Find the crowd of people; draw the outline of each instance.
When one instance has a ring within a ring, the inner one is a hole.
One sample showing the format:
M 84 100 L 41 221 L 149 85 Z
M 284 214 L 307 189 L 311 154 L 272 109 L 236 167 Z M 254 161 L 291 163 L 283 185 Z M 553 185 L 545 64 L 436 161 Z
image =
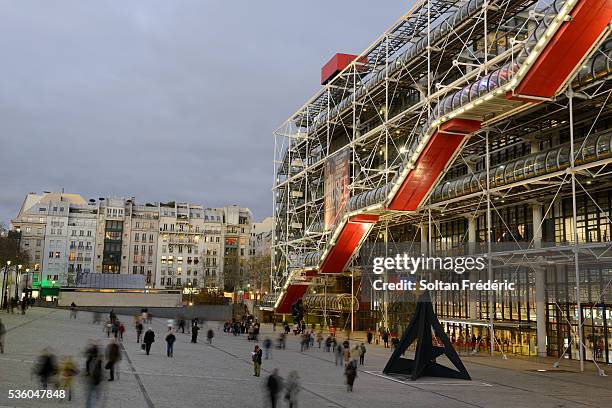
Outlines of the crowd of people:
M 72 356 L 66 355 L 58 358 L 50 348 L 44 348 L 33 367 L 33 373 L 38 379 L 42 388 L 52 387 L 66 391 L 65 397 L 70 401 L 73 397 L 73 380 L 79 376 L 83 378 L 85 386 L 85 407 L 97 406 L 104 395 L 101 391 L 103 383 L 119 380 L 119 368 L 122 358 L 124 341 L 134 341 L 139 344 L 144 354 L 150 355 L 152 347 L 156 340 L 156 334 L 152 325 L 152 315 L 144 308 L 141 313 L 134 316 L 133 328 L 134 336 L 125 337 L 126 329 L 123 316 L 121 321 L 113 309 L 104 318 L 101 313 L 94 313 L 92 324 L 102 323 L 102 330 L 108 340 L 106 345 L 102 346 L 100 341 L 92 340 L 84 350 L 84 363 L 81 367 Z M 352 392 L 358 373 L 358 367 L 364 365 L 367 347 L 364 342 L 341 341 L 336 338 L 336 331 L 332 329 L 328 331 L 316 330 L 314 324 L 308 329 L 303 321 L 290 326 L 286 321 L 282 323 L 283 330 L 277 334 L 276 346 L 271 336 L 266 336 L 260 341 L 261 324 L 254 316 L 247 314 L 222 323 L 222 331 L 228 335 L 239 336 L 246 335 L 246 340 L 255 344 L 251 356 L 253 364 L 253 376 L 261 377 L 263 360 L 272 360 L 273 349 L 286 350 L 287 338 L 291 331 L 298 340 L 298 349 L 301 354 L 313 349 L 328 353 L 334 353 L 336 366 L 341 366 L 347 391 Z M 269 403 L 275 408 L 281 395 L 289 407 L 296 407 L 299 389 L 298 374 L 292 370 L 284 380 L 279 374 L 278 369 L 273 368 L 265 381 Z M 204 320 L 196 317 L 189 320 L 179 315 L 174 319 L 167 319 L 167 329 L 161 337 L 165 343 L 165 353 L 168 358 L 173 358 L 179 334 L 191 335 L 191 343 L 197 343 L 199 331 L 206 326 Z M 0 352 L 4 353 L 4 337 L 6 330 L 0 319 Z M 215 335 L 213 328 L 208 328 L 206 335 L 207 343 L 211 345 Z M 77 319 L 78 313 L 75 303 L 70 306 L 70 319 Z M 366 338 L 367 344 L 372 344 L 373 334 L 369 331 Z M 382 333 L 381 337 L 386 346 L 388 342 L 388 334 Z M 276 332 L 276 321 L 272 328 Z

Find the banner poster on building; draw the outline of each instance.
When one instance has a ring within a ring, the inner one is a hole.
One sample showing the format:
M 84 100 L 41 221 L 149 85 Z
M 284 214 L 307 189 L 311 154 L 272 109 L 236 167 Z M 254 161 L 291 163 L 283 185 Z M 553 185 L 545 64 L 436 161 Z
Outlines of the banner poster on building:
M 325 168 L 325 183 L 324 187 L 325 193 L 325 205 L 324 222 L 326 231 L 334 228 L 338 220 L 342 215 L 349 196 L 349 189 L 348 191 L 349 179 L 350 153 L 348 148 L 326 159 Z

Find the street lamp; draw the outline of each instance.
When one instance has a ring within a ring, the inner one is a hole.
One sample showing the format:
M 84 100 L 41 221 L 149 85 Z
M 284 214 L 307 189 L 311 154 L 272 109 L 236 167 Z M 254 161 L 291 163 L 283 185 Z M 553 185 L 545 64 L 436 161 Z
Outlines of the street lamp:
M 28 305 L 28 298 L 29 290 L 28 292 L 29 276 L 30 268 L 26 268 L 25 270 L 26 274 L 26 280 L 24 290 L 25 290 L 25 294 L 22 302 L 25 302 L 22 308 L 22 313 L 25 313 L 25 310 Z
M 18 299 L 18 295 L 19 283 L 21 274 L 21 270 L 23 266 L 22 264 L 18 264 L 17 267 L 15 278 L 15 301 L 19 300 Z
M 2 308 L 6 307 L 7 306 L 6 301 L 7 303 L 8 293 L 8 287 L 7 276 L 8 272 L 11 262 L 9 259 L 6 263 L 6 265 L 3 269 L 3 274 L 4 276 L 2 286 L 2 292 L 1 297 L 0 299 L 2 303 L 1 304 Z

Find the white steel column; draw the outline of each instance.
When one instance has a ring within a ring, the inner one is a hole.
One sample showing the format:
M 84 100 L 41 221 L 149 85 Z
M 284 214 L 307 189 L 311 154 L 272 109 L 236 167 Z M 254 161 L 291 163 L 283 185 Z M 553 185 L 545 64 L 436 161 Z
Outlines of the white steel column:
M 577 318 L 578 338 L 577 346 L 581 372 L 584 372 L 584 364 L 582 332 L 582 314 L 580 288 L 579 258 L 578 247 L 577 215 L 576 194 L 576 179 L 575 162 L 573 108 L 573 91 L 570 85 L 568 92 L 569 123 L 570 137 L 570 167 L 572 188 L 573 230 L 573 246 L 575 270 L 576 298 L 576 305 L 578 314 Z
M 542 357 L 546 357 L 547 353 L 547 341 L 546 318 L 546 293 L 545 289 L 546 283 L 546 270 L 544 266 L 538 264 L 534 266 L 535 274 L 535 284 L 536 288 L 535 292 L 536 310 L 537 340 L 537 344 L 538 356 Z M 541 248 L 542 244 L 542 205 L 538 203 L 532 205 L 533 223 L 533 238 L 534 248 Z
M 487 212 L 486 218 L 487 222 L 487 250 L 488 272 L 488 279 L 493 282 L 493 276 L 492 261 L 491 257 L 492 249 L 491 241 L 492 237 L 491 201 L 490 188 L 490 160 L 489 131 L 486 130 L 485 135 L 486 139 L 485 141 L 486 155 L 485 159 L 486 169 L 486 190 Z M 494 318 L 495 307 L 493 303 L 494 299 L 492 291 L 489 291 L 488 297 L 489 301 L 489 318 L 490 340 L 490 353 L 492 357 L 494 353 L 495 338 L 493 322 Z
M 420 223 L 420 250 L 422 255 L 427 255 L 428 251 L 429 231 L 428 224 L 424 223 Z
M 476 236 L 477 226 L 477 219 L 475 215 L 470 215 L 467 217 L 468 223 L 468 255 L 475 255 Z M 474 320 L 478 318 L 477 313 L 477 293 L 474 291 L 468 291 L 469 319 Z M 473 281 L 476 276 L 477 271 L 470 271 L 470 280 Z

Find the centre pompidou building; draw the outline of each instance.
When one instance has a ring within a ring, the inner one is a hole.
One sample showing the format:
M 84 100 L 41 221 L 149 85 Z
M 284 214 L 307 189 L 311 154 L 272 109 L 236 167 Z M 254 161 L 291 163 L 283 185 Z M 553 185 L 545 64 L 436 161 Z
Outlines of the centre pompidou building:
M 265 306 L 279 314 L 290 314 L 293 302 L 302 298 L 308 322 L 361 330 L 374 329 L 403 330 L 410 316 L 410 294 L 372 291 L 372 258 L 410 252 L 428 256 L 465 254 L 487 256 L 487 267 L 469 278 L 515 281 L 517 290 L 492 292 L 442 291 L 433 293 L 435 310 L 452 339 L 461 345 L 477 335 L 488 350 L 525 355 L 545 355 L 612 363 L 612 276 L 611 249 L 612 169 L 611 92 L 612 42 L 609 38 L 612 9 L 611 0 L 422 0 L 413 7 L 359 55 L 337 54 L 322 68 L 322 88 L 275 131 L 274 233 L 271 290 Z

